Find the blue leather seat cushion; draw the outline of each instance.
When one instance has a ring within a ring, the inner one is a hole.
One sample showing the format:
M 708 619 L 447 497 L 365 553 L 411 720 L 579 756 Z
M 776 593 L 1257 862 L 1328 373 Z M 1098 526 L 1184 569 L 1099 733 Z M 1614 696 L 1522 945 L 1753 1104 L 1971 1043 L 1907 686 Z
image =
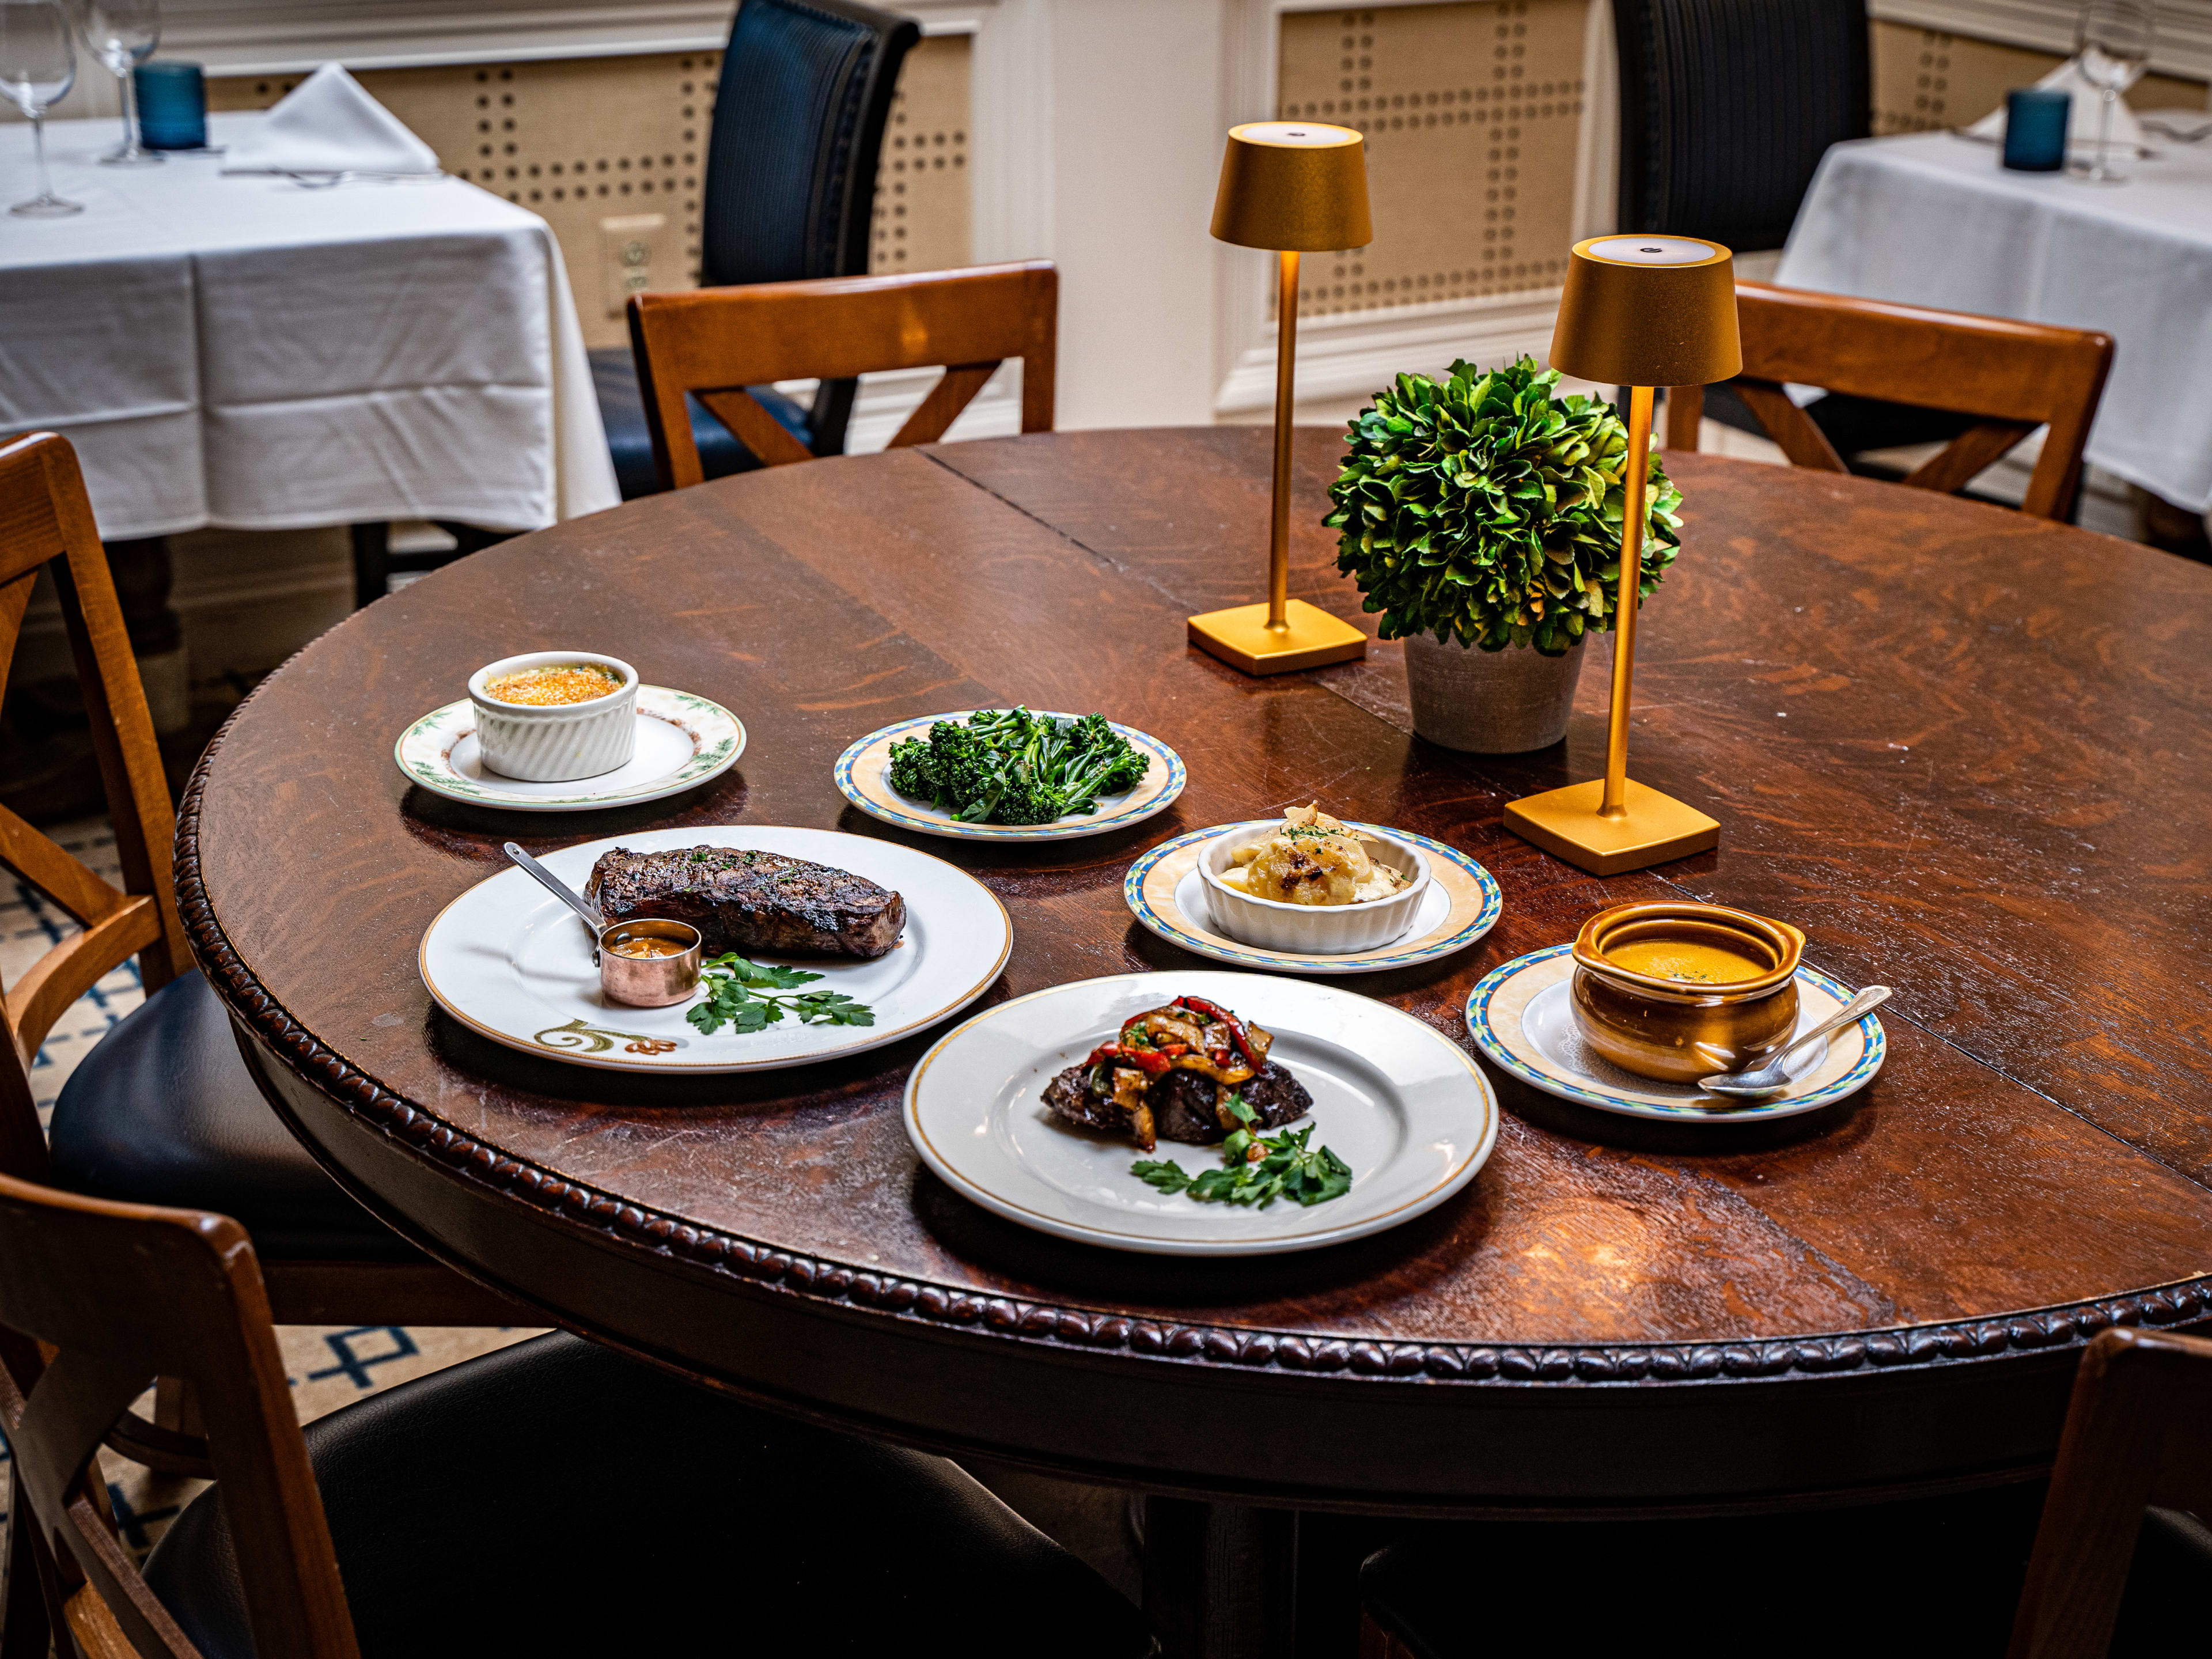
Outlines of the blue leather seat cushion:
M 1089 1568 L 1023 1521 L 947 1461 L 788 1420 L 688 1384 L 579 1339 L 556 1333 L 434 1373 L 316 1420 L 304 1430 L 363 1659 L 418 1659 L 426 1654 L 775 1654 L 1133 1659 L 1152 1650 L 1139 1613 Z M 198 1498 L 173 1524 L 145 1565 L 149 1583 L 206 1659 L 248 1659 L 252 1650 L 219 1485 Z
M 596 392 L 623 499 L 629 500 L 659 492 L 649 432 L 632 353 L 628 348 L 610 348 L 589 353 Z M 693 433 L 706 477 L 713 479 L 757 468 L 759 463 L 716 418 L 695 400 L 690 400 Z M 748 389 L 801 444 L 811 445 L 808 410 L 767 386 Z
M 55 1184 L 78 1194 L 120 1200 L 210 1210 L 229 1215 L 246 1227 L 259 1254 L 269 1258 L 420 1261 L 421 1255 L 337 1187 L 278 1119 L 245 1067 L 227 1012 L 198 972 L 192 970 L 156 992 L 97 1042 L 64 1085 L 52 1113 L 50 1143 Z

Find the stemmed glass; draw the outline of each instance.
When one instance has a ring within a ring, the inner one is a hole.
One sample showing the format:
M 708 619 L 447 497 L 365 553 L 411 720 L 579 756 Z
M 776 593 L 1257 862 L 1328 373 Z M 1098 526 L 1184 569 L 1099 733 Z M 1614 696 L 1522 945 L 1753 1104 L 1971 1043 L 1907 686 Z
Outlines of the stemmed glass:
M 118 77 L 120 85 L 124 134 L 122 145 L 99 159 L 107 165 L 137 166 L 161 163 L 165 157 L 142 146 L 138 130 L 133 70 L 152 53 L 161 34 L 159 0 L 82 0 L 82 22 L 85 38 L 94 55 Z
M 2107 163 L 2113 109 L 2121 94 L 2131 87 L 2145 70 L 2154 40 L 2154 6 L 2151 0 L 2091 0 L 2081 14 L 2076 30 L 2076 62 L 2082 77 L 2100 93 L 2099 137 L 2094 161 L 2080 176 L 2084 182 L 2107 185 L 2126 182 L 2127 174 L 2112 169 Z
M 31 121 L 40 185 L 40 195 L 10 207 L 12 215 L 32 217 L 58 217 L 82 211 L 82 204 L 58 198 L 53 191 L 44 146 L 43 125 L 46 109 L 67 94 L 75 81 L 76 67 L 70 21 L 58 0 L 0 0 L 0 91 Z

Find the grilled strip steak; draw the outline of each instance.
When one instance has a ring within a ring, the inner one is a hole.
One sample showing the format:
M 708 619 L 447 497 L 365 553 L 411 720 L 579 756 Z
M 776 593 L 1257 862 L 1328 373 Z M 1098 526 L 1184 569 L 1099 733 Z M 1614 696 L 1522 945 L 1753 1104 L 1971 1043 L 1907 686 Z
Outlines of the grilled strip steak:
M 756 849 L 701 846 L 659 853 L 639 853 L 618 847 L 599 857 L 584 890 L 610 922 L 659 917 L 688 922 L 701 932 L 708 957 L 729 951 L 874 958 L 895 947 L 906 923 L 902 896 L 842 869 Z

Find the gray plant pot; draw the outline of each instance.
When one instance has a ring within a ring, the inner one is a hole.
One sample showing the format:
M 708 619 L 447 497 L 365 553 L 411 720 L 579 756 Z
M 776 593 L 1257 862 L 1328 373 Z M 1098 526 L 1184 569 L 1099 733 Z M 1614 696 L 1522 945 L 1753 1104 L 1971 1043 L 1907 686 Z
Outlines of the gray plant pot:
M 1414 730 L 1429 741 L 1456 750 L 1489 754 L 1520 753 L 1559 743 L 1565 735 L 1584 653 L 1583 641 L 1559 657 L 1547 657 L 1528 647 L 1488 653 L 1455 643 L 1444 645 L 1425 634 L 1405 641 Z

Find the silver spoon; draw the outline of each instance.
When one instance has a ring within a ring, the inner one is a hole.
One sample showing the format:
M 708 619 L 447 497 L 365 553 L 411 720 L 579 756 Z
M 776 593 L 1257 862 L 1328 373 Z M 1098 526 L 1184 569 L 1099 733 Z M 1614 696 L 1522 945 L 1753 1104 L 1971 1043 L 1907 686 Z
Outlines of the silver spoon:
M 508 841 L 501 849 L 510 860 L 568 905 L 592 928 L 594 945 L 608 925 L 600 911 L 518 845 Z
M 1790 1054 L 1809 1043 L 1857 1021 L 1891 997 L 1891 988 L 1881 985 L 1864 988 L 1832 1017 L 1794 1040 L 1765 1065 L 1755 1070 L 1739 1073 L 1720 1073 L 1699 1080 L 1699 1087 L 1708 1091 L 1734 1097 L 1757 1100 L 1771 1098 L 1786 1093 L 1792 1082 L 1783 1068 Z

